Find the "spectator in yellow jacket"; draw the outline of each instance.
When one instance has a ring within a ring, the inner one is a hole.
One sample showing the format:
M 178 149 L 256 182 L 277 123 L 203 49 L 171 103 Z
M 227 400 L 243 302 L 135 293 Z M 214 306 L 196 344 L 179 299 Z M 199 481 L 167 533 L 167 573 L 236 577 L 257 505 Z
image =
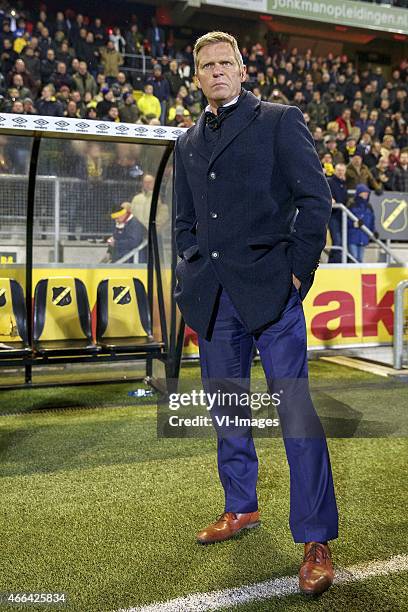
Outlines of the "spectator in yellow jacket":
M 161 112 L 161 107 L 159 99 L 153 95 L 153 86 L 150 84 L 146 84 L 144 88 L 144 93 L 139 99 L 137 103 L 140 111 L 144 116 L 150 115 L 154 115 L 156 118 L 160 118 Z

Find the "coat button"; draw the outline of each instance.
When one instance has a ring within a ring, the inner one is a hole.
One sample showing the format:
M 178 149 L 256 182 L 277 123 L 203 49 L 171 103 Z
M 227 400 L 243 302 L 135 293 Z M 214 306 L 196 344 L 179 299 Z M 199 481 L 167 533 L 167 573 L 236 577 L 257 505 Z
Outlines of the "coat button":
M 211 218 L 216 219 L 217 219 L 218 215 L 216 212 L 212 211 L 210 213 Z
M 215 180 L 216 177 L 216 173 L 215 172 L 211 172 L 209 175 L 210 179 Z
M 217 259 L 219 256 L 219 252 L 217 251 L 213 251 L 212 253 L 211 251 L 211 256 L 213 259 Z

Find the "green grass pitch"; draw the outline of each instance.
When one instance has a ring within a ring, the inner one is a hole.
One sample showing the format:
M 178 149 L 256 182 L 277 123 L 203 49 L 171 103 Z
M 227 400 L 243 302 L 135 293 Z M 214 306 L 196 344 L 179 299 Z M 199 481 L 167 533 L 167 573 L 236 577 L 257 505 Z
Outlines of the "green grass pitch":
M 293 543 L 288 525 L 289 497 L 289 474 L 281 438 L 256 440 L 260 464 L 258 488 L 262 526 L 225 543 L 204 547 L 195 543 L 195 533 L 223 511 L 223 497 L 216 470 L 215 439 L 156 439 L 156 406 L 127 396 L 128 391 L 138 386 L 134 382 L 108 385 L 5 391 L 0 393 L 1 517 L 0 591 L 66 592 L 69 602 L 62 610 L 81 612 L 105 612 L 205 592 L 297 574 L 303 547 Z M 340 516 L 340 536 L 331 546 L 336 566 L 341 568 L 407 553 L 407 386 L 380 377 L 319 361 L 310 362 L 311 385 L 316 391 L 316 403 L 326 427 L 334 426 L 349 436 L 328 438 Z M 318 600 L 306 600 L 299 594 L 237 607 L 238 612 L 283 611 L 408 611 L 407 573 L 403 572 L 333 587 Z M 45 606 L 0 606 L 0 610 L 59 610 Z M 183 378 L 197 376 L 198 367 L 187 367 L 182 370 Z M 253 378 L 263 378 L 259 364 L 254 365 Z

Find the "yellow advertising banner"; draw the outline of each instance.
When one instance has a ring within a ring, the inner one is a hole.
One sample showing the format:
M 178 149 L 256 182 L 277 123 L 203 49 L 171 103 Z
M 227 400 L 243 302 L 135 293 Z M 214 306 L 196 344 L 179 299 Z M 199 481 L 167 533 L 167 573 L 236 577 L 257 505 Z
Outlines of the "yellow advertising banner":
M 393 332 L 393 316 L 394 290 L 399 281 L 408 279 L 408 267 L 388 267 L 384 265 L 362 266 L 351 265 L 343 267 L 326 265 L 319 268 L 312 287 L 303 303 L 308 335 L 308 348 L 329 348 L 358 346 L 392 342 Z M 196 335 L 192 330 L 186 329 L 184 354 L 190 356 L 198 354 Z
M 315 281 L 303 304 L 307 327 L 309 348 L 330 348 L 369 345 L 392 342 L 394 310 L 394 289 L 400 281 L 408 279 L 408 267 L 388 267 L 384 264 L 375 265 L 321 266 L 316 274 Z M 91 311 L 94 315 L 98 282 L 107 278 L 118 278 L 126 276 L 139 278 L 146 285 L 148 272 L 144 269 L 111 266 L 90 268 L 33 268 L 33 285 L 34 289 L 39 279 L 60 276 L 76 277 L 83 281 L 87 289 Z M 183 354 L 188 357 L 199 355 L 196 333 L 187 326 L 185 336 Z M 13 277 L 24 286 L 24 270 L 19 266 L 7 266 L 1 271 L 0 276 Z M 163 275 L 165 298 L 165 302 L 169 303 L 170 270 L 165 270 Z M 155 331 L 159 332 L 158 325 L 158 311 L 155 307 Z

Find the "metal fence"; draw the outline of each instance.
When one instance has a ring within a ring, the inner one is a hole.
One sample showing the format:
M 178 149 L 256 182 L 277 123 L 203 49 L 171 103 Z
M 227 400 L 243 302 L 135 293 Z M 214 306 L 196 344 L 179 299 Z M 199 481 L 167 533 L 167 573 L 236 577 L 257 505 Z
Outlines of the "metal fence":
M 95 181 L 49 176 L 38 176 L 35 207 L 35 238 L 47 239 L 52 238 L 57 242 L 64 238 L 68 239 L 93 237 L 98 238 L 110 233 L 112 224 L 110 214 L 113 205 L 118 202 L 132 199 L 136 192 L 135 181 L 119 182 L 111 180 Z M 28 183 L 28 177 L 21 175 L 0 176 L 0 195 L 2 211 L 0 218 L 0 234 L 2 238 L 24 237 L 26 229 L 26 206 Z
M 341 254 L 341 263 L 345 264 L 349 262 L 354 263 L 358 263 L 348 249 L 348 218 L 354 222 L 358 221 L 358 217 L 353 214 L 344 204 L 337 203 L 333 204 L 333 208 L 341 211 L 342 217 L 342 244 L 338 246 L 336 245 L 331 245 L 327 250 L 339 250 Z M 398 264 L 405 265 L 404 261 L 394 253 L 390 245 L 390 241 L 384 242 L 378 238 L 376 238 L 373 232 L 366 226 L 362 225 L 360 229 L 378 246 L 380 250 L 386 254 L 388 263 L 393 261 Z
M 405 292 L 408 288 L 408 280 L 399 282 L 394 292 L 394 323 L 393 346 L 393 363 L 395 369 L 401 369 L 405 366 L 408 366 L 408 313 L 406 307 L 404 307 L 404 300 Z
M 63 138 L 43 140 L 40 148 L 34 201 L 33 238 L 36 248 L 36 261 L 42 263 L 72 263 L 75 247 L 100 243 L 94 254 L 88 249 L 84 262 L 100 261 L 107 249 L 106 240 L 112 233 L 114 226 L 111 216 L 112 208 L 124 202 L 130 202 L 133 214 L 147 229 L 154 182 L 164 147 L 138 143 L 69 140 Z M 27 205 L 31 143 L 29 138 L 0 135 L 0 146 L 7 163 L 7 172 L 0 173 L 0 246 L 20 252 L 25 242 L 27 226 Z M 159 223 L 166 219 L 167 224 L 163 236 L 168 236 L 171 213 L 172 191 L 172 163 L 166 168 L 160 187 L 158 210 Z M 22 251 L 16 260 L 22 264 Z

